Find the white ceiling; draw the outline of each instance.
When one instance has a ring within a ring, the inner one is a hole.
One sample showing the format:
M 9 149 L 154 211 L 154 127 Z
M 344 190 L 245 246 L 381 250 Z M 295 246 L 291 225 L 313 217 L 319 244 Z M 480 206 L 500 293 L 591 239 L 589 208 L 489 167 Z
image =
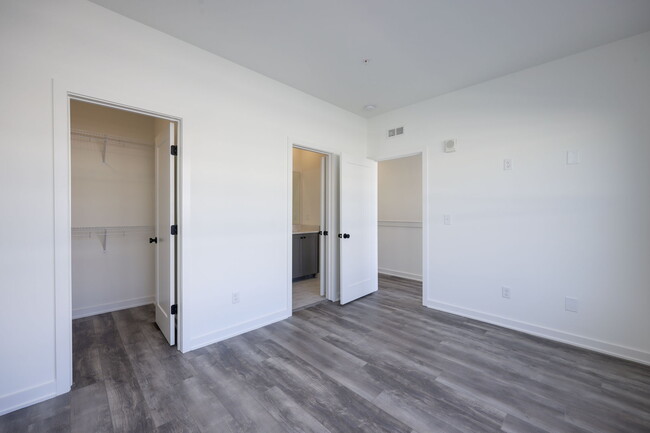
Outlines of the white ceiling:
M 650 0 L 288 0 L 90 0 L 100 5 L 355 113 L 368 117 L 591 48 L 650 30 Z M 378 106 L 372 113 L 362 109 L 368 103 Z

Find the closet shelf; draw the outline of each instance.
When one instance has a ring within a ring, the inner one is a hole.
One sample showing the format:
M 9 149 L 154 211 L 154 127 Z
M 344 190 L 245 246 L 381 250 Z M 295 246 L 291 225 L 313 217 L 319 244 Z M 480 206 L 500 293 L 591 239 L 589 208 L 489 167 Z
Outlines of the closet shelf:
M 78 142 L 85 142 L 91 144 L 98 144 L 102 146 L 101 150 L 102 162 L 106 163 L 107 150 L 109 145 L 114 146 L 150 151 L 155 150 L 155 143 L 138 141 L 124 137 L 110 135 L 76 129 L 71 129 L 71 138 Z
M 92 238 L 94 234 L 99 240 L 103 250 L 105 253 L 107 246 L 107 238 L 112 237 L 124 237 L 128 235 L 137 233 L 146 234 L 154 234 L 155 230 L 154 226 L 98 226 L 96 227 L 72 227 L 71 234 L 73 238 Z
M 134 232 L 153 231 L 155 227 L 151 226 L 97 226 L 95 227 L 72 227 L 72 234 L 86 234 L 98 232 L 102 232 L 106 231 L 110 233 L 121 233 Z

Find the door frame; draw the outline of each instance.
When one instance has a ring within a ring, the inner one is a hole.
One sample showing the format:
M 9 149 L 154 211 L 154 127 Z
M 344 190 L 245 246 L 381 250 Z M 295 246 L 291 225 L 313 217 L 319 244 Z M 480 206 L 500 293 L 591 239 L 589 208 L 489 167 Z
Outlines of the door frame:
M 325 214 L 326 226 L 329 232 L 328 236 L 320 236 L 319 242 L 325 238 L 325 256 L 324 260 L 326 269 L 318 273 L 324 274 L 326 283 L 325 292 L 325 299 L 331 301 L 338 301 L 338 281 L 335 277 L 336 264 L 333 237 L 334 229 L 339 225 L 335 223 L 333 190 L 334 184 L 335 167 L 334 159 L 338 154 L 318 147 L 300 140 L 295 140 L 289 137 L 287 141 L 288 145 L 288 173 L 287 184 L 288 188 L 287 239 L 287 280 L 287 310 L 289 316 L 293 314 L 292 297 L 293 290 L 292 267 L 293 244 L 292 246 L 293 227 L 293 148 L 314 152 L 326 156 L 326 172 L 325 201 L 326 209 Z
M 427 146 L 423 149 L 425 150 L 389 156 L 375 159 L 378 162 L 400 159 L 419 155 L 421 156 L 422 174 L 421 178 L 422 186 L 422 305 L 426 305 L 429 293 L 429 283 L 430 279 L 429 272 L 429 230 L 428 217 L 429 213 L 428 184 L 428 163 L 429 147 Z
M 71 390 L 73 376 L 72 315 L 71 238 L 71 146 L 70 101 L 77 100 L 172 121 L 177 124 L 177 140 L 178 150 L 176 172 L 176 222 L 179 227 L 176 243 L 176 301 L 178 308 L 176 318 L 177 340 L 177 349 L 184 352 L 183 289 L 183 250 L 187 248 L 183 235 L 188 214 L 189 202 L 189 192 L 183 176 L 184 166 L 188 162 L 182 158 L 187 152 L 183 143 L 183 118 L 152 109 L 141 108 L 143 101 L 137 101 L 133 104 L 118 101 L 128 101 L 131 95 L 121 95 L 119 90 L 94 83 L 84 85 L 56 80 L 52 80 L 52 115 L 53 189 L 53 207 L 54 221 L 53 228 L 54 250 L 53 270 L 54 274 L 54 319 L 55 395 L 61 395 Z

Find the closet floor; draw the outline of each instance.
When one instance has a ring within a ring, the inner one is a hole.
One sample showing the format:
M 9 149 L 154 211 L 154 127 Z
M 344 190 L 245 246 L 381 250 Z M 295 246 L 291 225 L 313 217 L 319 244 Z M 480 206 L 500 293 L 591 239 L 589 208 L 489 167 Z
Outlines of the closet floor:
M 290 319 L 184 354 L 168 346 L 154 324 L 154 311 L 151 305 L 74 321 L 74 388 L 70 393 L 0 417 L 0 432 L 261 432 L 265 433 L 310 432 L 448 432 L 650 432 L 650 367 L 614 358 L 422 307 L 420 283 L 381 275 L 379 292 L 343 306 L 328 302 L 296 312 Z

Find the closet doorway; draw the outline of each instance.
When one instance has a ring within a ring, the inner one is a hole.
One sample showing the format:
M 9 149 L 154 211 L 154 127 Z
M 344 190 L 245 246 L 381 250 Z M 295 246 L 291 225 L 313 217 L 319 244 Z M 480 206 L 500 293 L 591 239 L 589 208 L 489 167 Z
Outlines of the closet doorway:
M 329 237 L 328 222 L 328 175 L 330 160 L 330 155 L 299 147 L 292 147 L 293 170 L 292 191 L 292 307 L 293 311 L 314 305 L 327 299 L 327 241 Z
M 178 123 L 167 119 L 78 99 L 70 98 L 70 159 L 72 316 L 73 320 L 136 307 L 150 308 L 156 324 L 170 345 L 176 344 L 177 291 L 176 274 L 178 225 L 177 220 Z
M 423 154 L 418 154 L 378 161 L 378 272 L 384 275 L 418 281 L 423 281 Z

